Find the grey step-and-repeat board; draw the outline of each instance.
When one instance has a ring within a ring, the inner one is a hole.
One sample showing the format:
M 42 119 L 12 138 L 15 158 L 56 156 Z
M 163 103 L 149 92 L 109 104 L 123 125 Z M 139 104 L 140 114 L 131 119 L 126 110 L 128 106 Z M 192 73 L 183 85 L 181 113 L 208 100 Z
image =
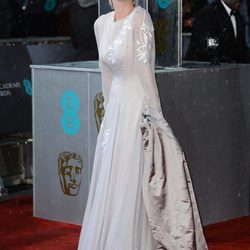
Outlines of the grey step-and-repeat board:
M 32 66 L 33 98 L 33 156 L 34 178 L 34 216 L 77 224 L 81 224 L 84 211 L 87 199 L 94 155 L 97 135 L 103 115 L 103 98 L 101 94 L 101 77 L 97 62 L 89 63 L 80 62 L 76 63 L 69 63 L 51 66 Z
M 249 214 L 249 172 L 250 152 L 249 148 L 250 128 L 249 88 L 250 74 L 249 65 L 221 65 L 218 69 L 204 64 L 202 69 L 198 63 L 197 68 L 172 68 L 156 71 L 156 75 L 163 112 L 184 150 L 187 157 L 202 220 L 204 224 L 208 224 Z M 103 114 L 103 98 L 101 94 L 101 76 L 98 66 L 98 62 L 78 62 L 46 66 L 33 66 L 32 70 L 33 88 L 33 131 L 34 139 L 33 143 L 34 191 L 34 216 L 81 225 L 87 199 L 98 130 Z

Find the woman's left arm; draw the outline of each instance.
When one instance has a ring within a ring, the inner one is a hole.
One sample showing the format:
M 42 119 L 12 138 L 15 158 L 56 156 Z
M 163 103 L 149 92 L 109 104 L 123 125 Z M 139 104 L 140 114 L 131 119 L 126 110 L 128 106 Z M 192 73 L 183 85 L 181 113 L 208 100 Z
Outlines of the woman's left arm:
M 134 23 L 133 27 L 134 31 L 135 53 L 135 58 L 134 56 L 136 70 L 139 77 L 143 85 L 146 94 L 146 98 L 147 104 L 154 108 L 161 113 L 161 109 L 158 91 L 155 78 L 155 47 L 154 30 L 153 26 L 152 21 L 149 14 L 145 11 L 142 12 L 138 13 L 135 17 Z

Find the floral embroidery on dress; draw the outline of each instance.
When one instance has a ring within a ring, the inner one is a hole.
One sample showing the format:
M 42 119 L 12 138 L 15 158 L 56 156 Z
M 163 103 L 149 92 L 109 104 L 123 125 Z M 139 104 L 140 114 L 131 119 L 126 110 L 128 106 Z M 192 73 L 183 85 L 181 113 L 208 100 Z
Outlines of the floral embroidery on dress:
M 152 48 L 152 42 L 154 29 L 152 25 L 148 24 L 148 26 L 144 21 L 141 27 L 140 40 L 141 41 L 137 41 L 137 43 L 139 46 L 137 49 L 137 54 L 138 60 L 144 62 L 142 63 L 146 63 L 150 60 Z
M 115 55 L 118 50 L 119 52 L 119 48 L 120 46 L 123 42 L 124 41 L 126 36 L 127 30 L 132 29 L 132 25 L 129 21 L 132 16 L 130 16 L 130 18 L 126 20 L 125 20 L 121 29 L 119 33 L 114 41 L 108 48 L 107 57 L 111 64 L 115 64 L 115 60 L 116 56 Z

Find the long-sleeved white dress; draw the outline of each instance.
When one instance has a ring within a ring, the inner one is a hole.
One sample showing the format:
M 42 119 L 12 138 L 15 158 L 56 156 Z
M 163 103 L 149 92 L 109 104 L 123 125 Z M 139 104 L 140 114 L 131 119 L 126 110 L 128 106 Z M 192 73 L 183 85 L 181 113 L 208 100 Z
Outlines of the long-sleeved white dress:
M 203 250 L 207 248 L 201 225 L 191 181 L 185 159 L 180 147 L 167 123 L 162 115 L 158 93 L 155 80 L 154 70 L 155 64 L 154 31 L 151 19 L 147 11 L 137 5 L 128 16 L 118 21 L 114 21 L 114 11 L 99 17 L 94 25 L 99 54 L 100 65 L 102 72 L 102 84 L 105 103 L 105 114 L 98 137 L 90 188 L 78 249 L 83 250 L 154 250 L 158 249 L 177 250 L 182 249 L 187 250 L 192 249 Z

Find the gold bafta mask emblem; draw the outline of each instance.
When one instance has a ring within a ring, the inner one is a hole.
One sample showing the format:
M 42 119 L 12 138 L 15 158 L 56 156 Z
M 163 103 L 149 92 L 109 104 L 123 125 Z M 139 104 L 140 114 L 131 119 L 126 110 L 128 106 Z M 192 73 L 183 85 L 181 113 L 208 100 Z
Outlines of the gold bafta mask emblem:
M 59 173 L 61 187 L 64 194 L 72 196 L 76 196 L 78 194 L 81 182 L 82 175 L 83 163 L 82 159 L 80 155 L 76 153 L 64 151 L 59 154 L 58 159 L 58 175 Z
M 98 132 L 99 131 L 101 124 L 102 121 L 105 113 L 104 108 L 104 98 L 102 93 L 100 92 L 95 95 L 94 101 L 94 105 L 95 119 Z

